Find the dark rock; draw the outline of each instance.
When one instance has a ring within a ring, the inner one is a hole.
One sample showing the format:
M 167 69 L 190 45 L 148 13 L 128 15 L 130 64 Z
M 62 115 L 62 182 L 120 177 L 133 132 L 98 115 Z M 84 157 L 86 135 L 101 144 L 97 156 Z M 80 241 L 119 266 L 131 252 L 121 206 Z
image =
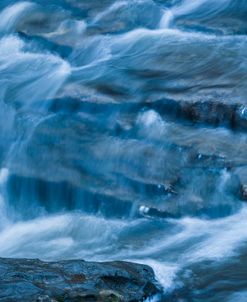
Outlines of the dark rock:
M 245 201 L 247 201 L 247 184 L 243 184 L 242 186 L 241 184 L 241 199 Z
M 107 262 L 103 263 L 87 262 L 80 260 L 76 260 L 53 262 L 44 262 L 39 260 L 17 259 L 0 259 L 0 301 L 27 301 L 52 302 L 59 301 L 107 301 L 111 302 L 130 301 L 141 301 L 146 298 L 160 292 L 159 286 L 156 282 L 153 270 L 149 267 L 145 265 L 123 262 Z
M 185 101 L 178 101 L 165 99 L 155 102 L 152 105 L 153 108 L 158 111 L 163 115 L 167 116 L 171 118 L 180 119 L 191 122 L 194 124 L 204 124 L 209 125 L 214 127 L 223 126 L 233 129 L 241 130 L 246 132 L 247 126 L 247 110 L 245 105 L 238 103 L 227 103 L 220 101 L 197 101 L 193 102 Z
M 234 111 L 234 106 L 218 102 L 210 102 L 208 101 L 204 102 L 196 102 L 194 103 L 184 102 L 181 108 L 183 116 L 194 122 L 200 121 L 199 122 L 211 124 L 215 126 L 221 125 L 224 124 L 228 126 L 230 126 L 234 117 L 235 112 Z
M 235 175 L 239 182 L 239 189 L 238 191 L 239 195 L 238 197 L 243 201 L 247 201 L 247 168 L 244 164 L 244 166 L 240 167 L 237 168 L 233 171 Z

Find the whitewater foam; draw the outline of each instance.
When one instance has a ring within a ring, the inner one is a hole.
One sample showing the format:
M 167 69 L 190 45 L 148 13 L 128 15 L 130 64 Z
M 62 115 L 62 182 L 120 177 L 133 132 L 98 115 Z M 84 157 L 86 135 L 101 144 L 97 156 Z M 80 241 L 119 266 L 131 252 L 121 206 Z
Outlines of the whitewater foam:
M 9 33 L 13 31 L 14 31 L 15 27 L 17 26 L 18 22 L 22 22 L 25 16 L 29 15 L 36 7 L 35 3 L 29 2 L 19 2 L 10 6 L 9 6 L 3 10 L 0 14 L 0 33 Z

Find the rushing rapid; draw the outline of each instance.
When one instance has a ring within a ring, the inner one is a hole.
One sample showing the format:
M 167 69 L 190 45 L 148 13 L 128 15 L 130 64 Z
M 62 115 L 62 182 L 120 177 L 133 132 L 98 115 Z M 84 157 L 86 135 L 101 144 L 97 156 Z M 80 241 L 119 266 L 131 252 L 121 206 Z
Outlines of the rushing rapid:
M 106 260 L 128 260 L 148 264 L 154 269 L 157 278 L 163 287 L 164 294 L 153 301 L 190 302 L 247 302 L 247 208 L 244 202 L 247 198 L 247 99 L 247 0 L 53 0 L 46 4 L 40 0 L 25 1 L 1 0 L 0 5 L 0 191 L 0 257 L 21 257 L 51 260 L 65 259 Z

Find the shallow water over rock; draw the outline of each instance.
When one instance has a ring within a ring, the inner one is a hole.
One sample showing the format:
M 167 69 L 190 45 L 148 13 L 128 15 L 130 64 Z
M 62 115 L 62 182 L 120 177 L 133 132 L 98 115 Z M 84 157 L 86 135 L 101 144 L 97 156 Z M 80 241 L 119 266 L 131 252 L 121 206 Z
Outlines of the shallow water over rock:
M 247 249 L 246 217 L 247 175 L 247 114 L 246 85 L 247 81 L 246 26 L 247 1 L 243 0 L 111 0 L 97 1 L 53 0 L 45 4 L 40 0 L 24 1 L 2 0 L 0 4 L 0 128 L 0 256 L 38 258 L 45 260 L 82 259 L 93 261 L 128 260 L 151 265 L 164 291 L 164 301 L 210 301 L 246 301 L 246 272 L 245 265 Z

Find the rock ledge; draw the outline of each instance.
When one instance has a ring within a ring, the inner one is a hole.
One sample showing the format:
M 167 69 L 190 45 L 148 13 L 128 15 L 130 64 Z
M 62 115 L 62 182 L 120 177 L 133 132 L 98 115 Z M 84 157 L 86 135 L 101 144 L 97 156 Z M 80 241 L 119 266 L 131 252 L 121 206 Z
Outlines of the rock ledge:
M 6 259 L 0 258 L 0 299 L 2 302 L 19 301 L 23 301 L 27 302 L 32 301 L 42 302 L 81 301 L 123 302 L 127 301 L 136 302 L 142 301 L 146 298 L 159 293 L 160 289 L 155 279 L 153 270 L 149 267 L 145 265 L 117 261 L 113 262 L 98 263 L 79 260 L 73 260 L 54 262 L 45 262 L 35 259 Z

